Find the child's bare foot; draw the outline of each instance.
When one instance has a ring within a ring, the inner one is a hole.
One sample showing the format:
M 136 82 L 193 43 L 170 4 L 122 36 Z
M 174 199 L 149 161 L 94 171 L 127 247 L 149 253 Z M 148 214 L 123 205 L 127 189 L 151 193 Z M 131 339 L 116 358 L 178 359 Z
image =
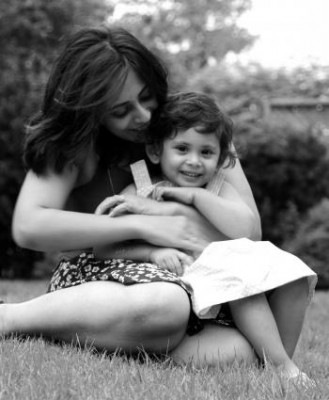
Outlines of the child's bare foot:
M 285 383 L 287 385 L 291 384 L 297 387 L 308 389 L 309 388 L 315 388 L 316 386 L 316 382 L 312 379 L 305 373 L 300 371 L 298 375 L 288 377 L 284 377 Z
M 290 360 L 287 364 L 279 368 L 279 375 L 281 380 L 285 387 L 289 386 L 290 384 L 298 387 L 309 388 L 313 388 L 316 386 L 316 382 L 312 379 L 305 373 L 300 370 L 293 361 Z

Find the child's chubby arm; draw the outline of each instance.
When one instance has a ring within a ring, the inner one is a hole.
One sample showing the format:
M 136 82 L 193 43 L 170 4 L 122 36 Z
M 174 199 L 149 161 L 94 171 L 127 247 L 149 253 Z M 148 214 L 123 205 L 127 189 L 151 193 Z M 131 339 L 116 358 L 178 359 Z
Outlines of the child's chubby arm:
M 170 271 L 177 274 L 179 276 L 183 275 L 186 267 L 190 266 L 194 261 L 192 257 L 181 251 L 177 249 L 169 248 L 161 248 L 156 248 L 150 252 L 150 261 L 154 263 L 162 269 Z
M 157 194 L 164 199 L 175 200 L 185 204 L 194 206 L 216 229 L 224 234 L 230 239 L 235 239 L 243 237 L 252 237 L 254 223 L 253 220 L 253 214 L 251 210 L 242 199 L 237 191 L 232 185 L 225 181 L 223 184 L 219 197 L 203 188 L 184 187 L 176 188 L 172 188 L 164 187 L 159 189 Z
M 99 247 L 94 249 L 95 257 L 102 259 L 109 259 L 113 258 L 118 259 L 132 260 L 138 262 L 147 262 L 155 264 L 161 269 L 171 271 L 179 276 L 183 275 L 186 266 L 187 267 L 193 263 L 193 258 L 182 251 L 172 248 L 156 247 L 146 243 L 132 242 L 126 242 L 115 245 Z

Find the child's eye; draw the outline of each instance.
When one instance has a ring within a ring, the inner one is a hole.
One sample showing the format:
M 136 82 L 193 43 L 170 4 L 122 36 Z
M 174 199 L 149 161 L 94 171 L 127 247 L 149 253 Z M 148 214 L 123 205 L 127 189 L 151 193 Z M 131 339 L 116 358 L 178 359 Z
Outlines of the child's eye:
M 185 153 L 187 151 L 187 147 L 182 145 L 178 145 L 180 146 L 176 146 L 176 150 L 181 153 Z
M 212 156 L 210 155 L 214 154 L 212 150 L 206 149 L 202 151 L 202 154 L 205 156 Z

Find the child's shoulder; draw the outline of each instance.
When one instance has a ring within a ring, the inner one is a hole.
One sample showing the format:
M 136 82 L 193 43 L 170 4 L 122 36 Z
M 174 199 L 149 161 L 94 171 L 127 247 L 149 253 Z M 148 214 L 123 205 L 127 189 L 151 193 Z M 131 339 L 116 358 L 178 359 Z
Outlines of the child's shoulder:
M 122 192 L 121 193 L 121 194 L 136 195 L 137 193 L 137 189 L 135 184 L 133 183 L 130 184 L 124 188 Z

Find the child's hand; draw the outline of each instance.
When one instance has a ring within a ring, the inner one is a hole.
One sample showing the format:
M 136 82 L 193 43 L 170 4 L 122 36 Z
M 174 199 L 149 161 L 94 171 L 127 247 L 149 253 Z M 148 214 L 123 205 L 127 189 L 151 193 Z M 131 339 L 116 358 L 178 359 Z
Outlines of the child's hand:
M 168 270 L 178 275 L 178 276 L 182 276 L 186 267 L 187 267 L 193 263 L 193 258 L 185 253 L 180 251 L 176 249 L 168 248 L 157 248 L 151 252 L 150 257 L 150 261 L 158 265 L 162 269 Z
M 191 205 L 193 204 L 194 200 L 194 196 L 198 188 L 166 187 L 156 187 L 155 190 L 154 194 L 154 198 L 159 201 L 160 200 L 174 200 L 184 204 Z

